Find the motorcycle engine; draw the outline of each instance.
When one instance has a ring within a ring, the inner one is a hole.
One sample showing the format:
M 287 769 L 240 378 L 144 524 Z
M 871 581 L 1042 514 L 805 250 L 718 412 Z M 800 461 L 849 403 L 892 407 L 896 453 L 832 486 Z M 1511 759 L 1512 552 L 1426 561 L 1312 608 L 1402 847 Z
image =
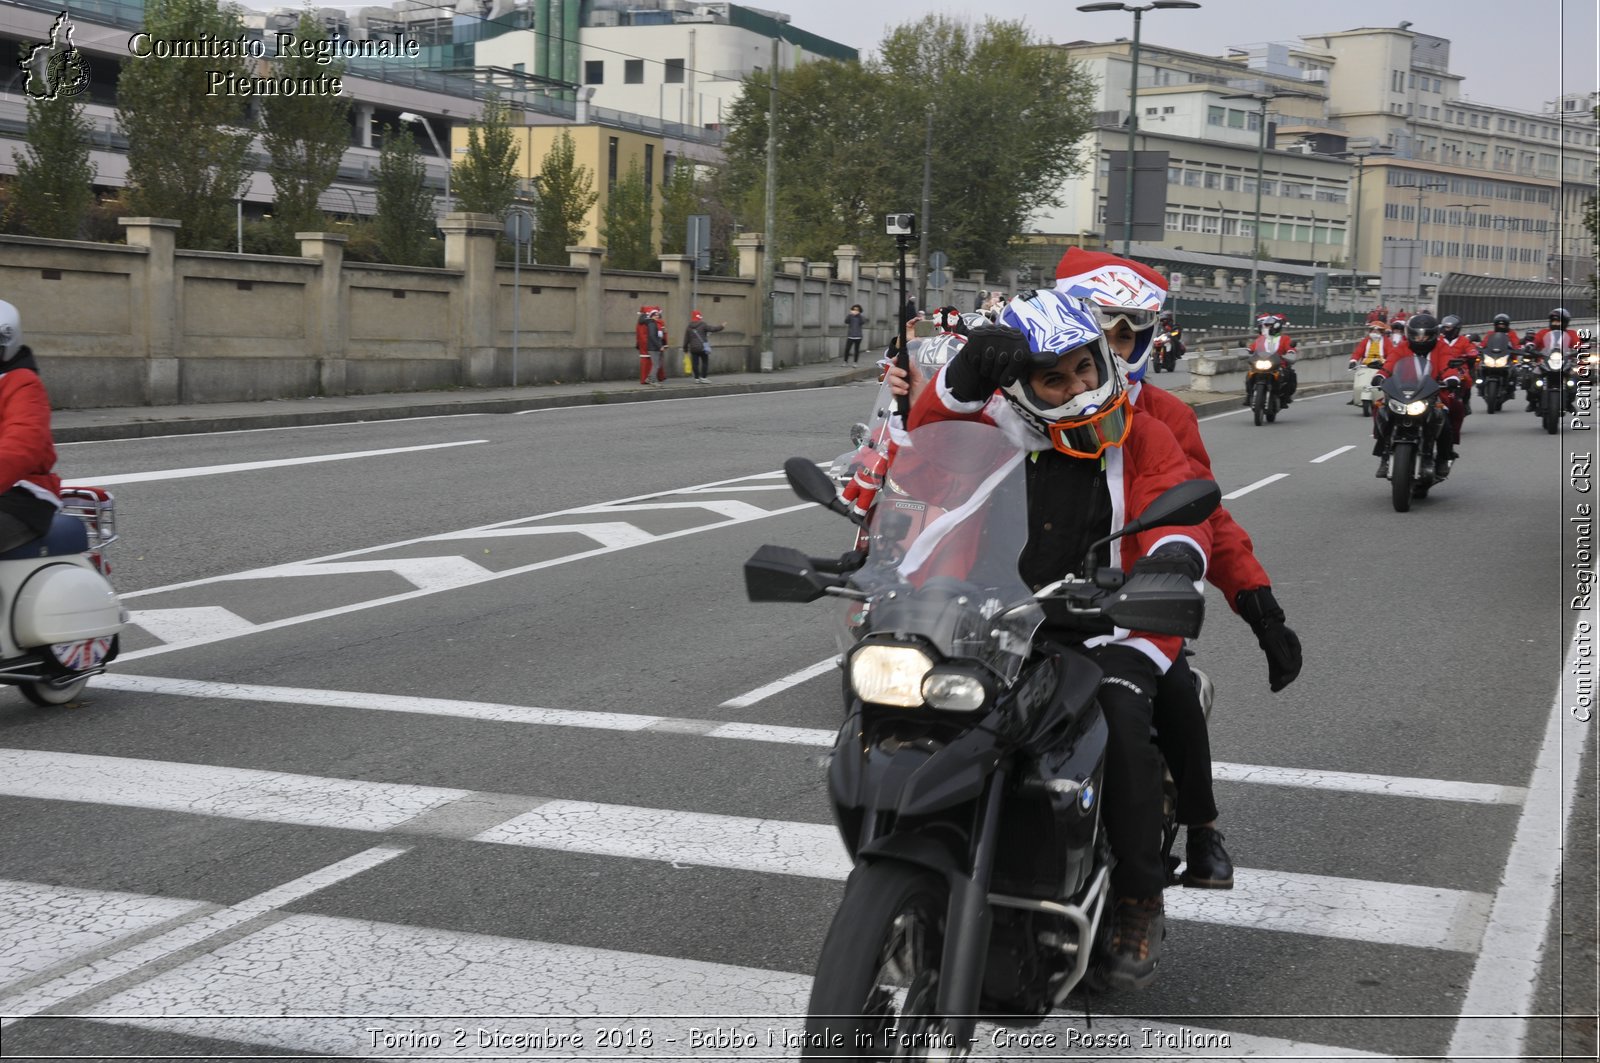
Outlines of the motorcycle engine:
M 987 1015 L 1007 1015 L 1003 1025 L 1033 1025 L 1042 1020 L 1051 1010 L 1048 996 L 1049 972 L 1042 957 L 1045 950 L 1037 943 L 1036 936 L 1042 928 L 1035 913 L 1016 909 L 997 909 L 991 931 L 979 1009 Z

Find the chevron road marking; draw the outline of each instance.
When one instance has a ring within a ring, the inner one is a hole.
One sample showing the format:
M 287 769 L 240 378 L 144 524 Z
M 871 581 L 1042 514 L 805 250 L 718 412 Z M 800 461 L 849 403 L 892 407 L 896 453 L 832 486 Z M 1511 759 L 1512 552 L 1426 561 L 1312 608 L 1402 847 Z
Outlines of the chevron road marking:
M 225 608 L 214 606 L 193 607 L 130 611 L 130 621 L 165 643 L 180 643 L 212 634 L 225 633 L 232 635 L 246 634 L 255 629 L 256 625 Z
M 29 750 L 0 749 L 0 795 L 352 830 L 454 834 L 447 828 L 454 822 L 477 823 L 470 815 L 454 821 L 444 809 L 455 802 L 483 803 L 490 796 L 449 788 L 312 776 L 249 769 Z M 465 827 L 480 842 L 843 881 L 851 866 L 832 825 L 752 818 L 588 802 L 504 796 L 492 798 L 498 808 L 524 807 L 495 827 Z M 1413 947 L 1471 952 L 1483 933 L 1490 899 L 1469 891 L 1264 870 L 1237 869 L 1235 890 L 1194 898 L 1172 890 L 1168 912 L 1173 918 Z

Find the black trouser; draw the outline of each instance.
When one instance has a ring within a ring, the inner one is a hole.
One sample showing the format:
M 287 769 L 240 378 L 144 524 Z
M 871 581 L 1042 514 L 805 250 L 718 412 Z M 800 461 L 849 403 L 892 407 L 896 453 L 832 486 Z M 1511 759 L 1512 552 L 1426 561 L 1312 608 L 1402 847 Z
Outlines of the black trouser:
M 1160 675 L 1154 664 L 1140 653 L 1123 647 L 1101 647 L 1091 653 L 1103 673 L 1097 696 L 1108 726 L 1102 814 L 1115 862 L 1111 883 L 1118 897 L 1145 898 L 1160 895 L 1168 879 L 1159 848 L 1162 819 L 1161 755 L 1151 738 L 1152 698 Z
M 1286 400 L 1291 399 L 1297 388 L 1297 375 L 1294 367 L 1285 360 L 1281 367 L 1280 392 L 1280 400 Z
M 1218 816 L 1212 785 L 1212 765 L 1206 719 L 1187 659 L 1181 656 L 1159 680 L 1153 708 L 1157 744 L 1176 785 L 1176 820 L 1186 826 L 1208 824 Z
M 862 337 L 847 337 L 843 354 L 843 360 L 850 361 L 853 353 L 854 360 L 859 362 L 862 341 Z
M 699 352 L 691 352 L 693 374 L 696 379 L 708 379 L 709 374 L 708 365 L 709 354 L 703 350 Z

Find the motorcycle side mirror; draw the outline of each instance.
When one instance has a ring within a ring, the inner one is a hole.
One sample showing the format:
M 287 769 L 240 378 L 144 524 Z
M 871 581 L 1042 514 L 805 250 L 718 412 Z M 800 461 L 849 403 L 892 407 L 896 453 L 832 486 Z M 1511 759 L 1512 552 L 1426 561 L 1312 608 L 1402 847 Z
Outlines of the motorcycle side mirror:
M 1213 480 L 1193 479 L 1176 485 L 1162 493 L 1136 518 L 1130 521 L 1112 535 L 1099 540 L 1090 546 L 1084 566 L 1088 578 L 1092 578 L 1097 566 L 1095 556 L 1099 547 L 1124 536 L 1162 525 L 1193 526 L 1204 522 L 1220 506 L 1221 496 L 1220 486 Z
M 859 447 L 865 443 L 867 439 L 869 430 L 866 424 L 860 422 L 856 422 L 851 426 L 850 433 L 850 438 L 853 445 Z
M 859 524 L 864 522 L 851 512 L 849 505 L 837 494 L 833 482 L 827 473 L 810 460 L 802 457 L 793 457 L 785 461 L 783 468 L 789 485 L 800 498 L 820 505 Z
M 799 550 L 769 544 L 761 546 L 745 563 L 744 570 L 747 598 L 753 602 L 812 602 L 824 596 L 829 588 L 840 584 L 840 579 L 819 572 L 810 558 Z

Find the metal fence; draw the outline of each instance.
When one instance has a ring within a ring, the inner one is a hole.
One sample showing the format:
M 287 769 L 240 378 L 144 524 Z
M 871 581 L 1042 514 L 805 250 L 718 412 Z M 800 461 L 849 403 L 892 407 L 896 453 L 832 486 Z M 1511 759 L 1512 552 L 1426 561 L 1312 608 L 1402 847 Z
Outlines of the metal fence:
M 1465 321 L 1489 322 L 1496 314 L 1505 313 L 1515 320 L 1544 320 L 1551 308 L 1564 307 L 1576 320 L 1595 316 L 1594 289 L 1587 283 L 1566 283 L 1509 279 L 1451 273 L 1442 280 L 1437 293 L 1437 309 L 1440 316 L 1453 314 Z

